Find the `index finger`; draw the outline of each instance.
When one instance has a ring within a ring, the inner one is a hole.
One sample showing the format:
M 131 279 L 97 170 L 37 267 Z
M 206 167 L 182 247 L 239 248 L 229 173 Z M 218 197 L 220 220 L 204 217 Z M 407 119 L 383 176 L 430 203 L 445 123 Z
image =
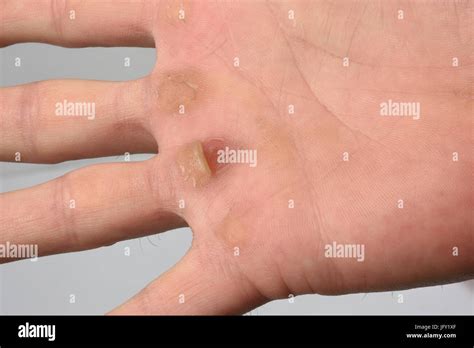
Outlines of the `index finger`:
M 101 46 L 121 46 L 154 47 L 154 42 L 151 27 L 153 12 L 154 2 L 140 0 L 130 1 L 104 0 L 100 1 L 82 0 L 69 1 L 63 0 L 17 0 L 13 1 L 1 0 L 0 5 L 0 20 L 1 24 L 0 37 L 0 47 L 23 42 L 43 42 L 68 47 Z

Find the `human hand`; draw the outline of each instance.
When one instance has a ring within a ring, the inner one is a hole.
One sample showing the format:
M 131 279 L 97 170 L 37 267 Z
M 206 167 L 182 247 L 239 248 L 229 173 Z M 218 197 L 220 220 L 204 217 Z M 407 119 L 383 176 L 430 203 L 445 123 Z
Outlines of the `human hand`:
M 113 313 L 187 313 L 216 314 L 242 313 L 269 300 L 307 293 L 335 294 L 395 289 L 473 278 L 472 212 L 471 92 L 472 76 L 470 21 L 471 2 L 446 5 L 436 3 L 314 2 L 183 2 L 107 2 L 16 1 L 3 3 L 1 45 L 27 41 L 47 42 L 64 46 L 119 45 L 157 46 L 157 66 L 149 77 L 129 82 L 49 81 L 1 89 L 1 160 L 12 161 L 18 152 L 25 162 L 55 163 L 73 159 L 159 150 L 159 154 L 148 162 L 94 165 L 30 189 L 2 194 L 0 240 L 23 244 L 38 244 L 41 255 L 83 250 L 189 224 L 193 232 L 193 246 L 178 264 Z M 95 118 L 56 116 L 56 104 L 64 100 L 96 103 Z M 382 116 L 380 104 L 390 101 L 419 104 L 418 116 Z M 227 147 L 258 155 L 241 163 L 217 163 L 217 152 Z M 333 245 L 353 245 L 364 253 L 350 257 L 327 257 Z M 455 56 L 460 66 L 453 66 Z

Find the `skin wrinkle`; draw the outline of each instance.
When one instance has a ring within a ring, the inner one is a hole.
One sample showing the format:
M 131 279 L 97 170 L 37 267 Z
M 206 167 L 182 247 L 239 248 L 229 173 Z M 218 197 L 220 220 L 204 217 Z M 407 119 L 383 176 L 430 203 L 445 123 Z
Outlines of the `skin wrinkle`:
M 132 108 L 124 116 L 124 112 L 116 115 L 112 115 L 115 119 L 113 126 L 114 131 L 124 134 L 123 130 L 127 130 L 127 134 L 131 134 L 129 139 L 134 139 L 141 138 L 141 143 L 145 143 L 145 138 L 147 145 L 140 151 L 156 153 L 158 152 L 158 145 L 156 139 L 150 131 L 149 124 L 149 115 L 151 115 L 151 111 L 149 107 L 144 107 L 145 113 L 148 117 L 142 117 L 136 114 L 136 110 Z M 115 93 L 112 97 L 115 105 L 119 105 L 123 104 L 123 100 L 127 100 L 132 95 L 142 95 L 142 93 L 146 93 L 143 88 L 146 87 L 146 79 L 141 79 L 121 84 L 121 88 L 115 89 Z M 151 104 L 147 103 L 148 106 Z
M 246 75 L 244 70 L 240 69 L 237 72 L 239 77 L 246 81 L 262 93 L 265 98 L 268 102 L 273 108 L 276 114 L 281 114 L 278 109 L 279 109 L 271 99 L 265 91 L 266 86 L 265 86 L 261 80 L 257 79 L 252 79 L 248 76 Z M 225 65 L 229 72 L 235 72 L 235 70 L 231 70 L 232 68 L 228 65 L 230 64 L 226 64 L 225 58 L 220 56 L 217 52 L 214 52 L 215 56 L 219 58 L 220 60 L 224 62 Z M 260 81 L 260 84 L 256 83 Z M 268 89 L 270 89 L 269 86 Z
M 154 200 L 158 205 L 152 209 L 156 211 L 170 212 L 180 219 L 183 226 L 187 226 L 182 209 L 179 209 L 177 204 L 180 190 L 178 190 L 179 184 L 176 179 L 174 169 L 176 168 L 171 168 L 171 170 L 164 170 L 162 163 L 149 160 L 150 166 L 146 167 L 145 179 L 150 188 L 150 192 L 155 199 Z
M 361 21 L 366 11 L 369 4 L 368 0 L 365 5 L 361 15 L 360 15 L 355 27 L 352 31 L 351 38 L 350 38 L 348 47 L 346 51 L 346 56 L 349 56 L 350 49 L 351 49 L 354 37 L 357 32 L 358 28 L 359 29 Z M 347 17 L 346 22 L 347 25 L 347 19 L 350 17 Z
M 53 206 L 54 207 L 53 211 L 57 211 L 61 217 L 59 220 L 59 228 L 60 232 L 68 237 L 65 238 L 70 244 L 71 249 L 76 250 L 80 250 L 81 248 L 80 236 L 76 233 L 77 229 L 77 222 L 74 215 L 75 209 L 69 209 L 70 200 L 73 199 L 74 195 L 71 190 L 72 189 L 71 180 L 71 174 L 66 174 L 60 178 L 55 188 Z M 79 205 L 81 203 L 76 201 L 75 204 Z
M 262 93 L 267 101 L 273 106 L 274 110 L 277 114 L 280 114 L 277 107 L 271 99 L 265 92 L 264 87 L 265 87 L 262 81 L 256 78 L 252 79 L 247 75 L 243 69 L 237 69 L 233 68 L 232 64 L 227 61 L 225 57 L 220 55 L 217 49 L 213 51 L 212 50 L 211 54 L 218 58 L 224 65 L 227 68 L 228 72 L 232 74 L 237 72 L 237 75 L 241 78 L 246 81 Z M 200 43 L 200 42 L 196 40 L 196 43 Z M 258 81 L 261 84 L 257 84 Z
M 208 226 L 209 230 L 218 231 L 225 230 L 224 225 L 229 224 L 230 220 L 235 220 L 236 223 L 240 224 L 238 220 L 233 218 L 233 212 L 235 209 L 235 205 L 233 201 L 226 202 L 224 206 L 226 210 L 222 215 L 225 217 L 223 222 L 215 221 L 214 223 L 211 218 Z M 206 204 L 207 208 L 205 210 L 207 213 L 216 210 L 212 207 L 219 204 L 217 199 L 221 196 L 221 192 L 217 191 L 209 191 L 209 197 L 208 202 L 202 204 Z M 227 173 L 231 166 L 226 166 L 221 170 L 219 172 L 219 177 L 223 180 L 224 176 L 231 175 L 231 173 Z M 234 148 L 239 146 L 233 145 Z M 230 185 L 226 185 L 227 188 Z M 223 208 L 218 208 L 221 210 Z M 218 179 L 217 177 L 214 179 Z M 216 233 L 219 234 L 219 232 Z
M 37 156 L 40 152 L 38 145 L 38 138 L 40 134 L 34 130 L 34 119 L 42 116 L 42 111 L 40 99 L 39 83 L 35 82 L 26 88 L 22 89 L 20 93 L 20 114 L 24 117 L 18 117 L 17 119 L 19 123 L 17 129 L 19 129 L 21 134 L 25 149 L 29 149 L 29 155 L 33 158 Z M 21 152 L 22 161 L 24 161 L 23 154 Z
M 358 65 L 364 67 L 373 68 L 377 68 L 392 69 L 396 71 L 405 69 L 410 70 L 416 69 L 437 70 L 445 70 L 448 69 L 444 66 L 428 66 L 424 65 L 416 66 L 409 65 L 411 66 L 403 65 L 399 66 L 395 65 L 383 65 L 371 64 L 356 60 L 350 59 L 350 64 Z M 344 57 L 331 52 L 322 47 L 315 44 L 316 43 L 311 42 L 304 38 L 297 35 L 287 35 L 288 40 L 294 41 L 296 43 L 301 43 L 304 47 L 309 47 L 326 55 L 338 61 L 343 59 Z M 467 66 L 471 66 L 472 64 L 463 66 L 458 67 L 461 68 Z
M 293 58 L 296 67 L 300 75 L 306 86 L 313 95 L 315 99 L 327 112 L 338 120 L 344 126 L 351 132 L 355 133 L 355 131 L 330 111 L 318 98 L 308 83 L 308 82 L 302 73 L 295 56 L 292 48 L 285 33 L 282 29 L 280 25 L 278 26 Z M 305 175 L 307 182 L 310 186 L 313 193 L 314 200 L 314 204 L 312 206 L 313 212 L 318 218 L 319 231 L 321 240 L 323 236 L 323 221 L 321 211 L 319 207 L 317 191 L 315 185 L 311 179 L 310 181 L 307 171 L 307 167 L 303 165 L 303 174 Z M 332 270 L 336 272 L 338 275 L 339 282 L 343 282 L 342 270 L 339 270 L 340 265 L 338 265 L 335 259 L 330 259 L 329 261 L 332 265 Z M 278 20 L 272 10 L 270 8 L 270 12 L 273 16 L 275 20 L 279 23 Z M 300 158 L 300 151 L 296 151 L 296 153 Z M 370 139 L 371 138 L 359 131 L 363 135 Z M 301 163 L 307 163 L 303 158 Z M 293 142 L 296 149 L 297 147 L 294 141 Z
M 203 46 L 206 48 L 199 56 L 194 57 L 194 61 L 199 61 L 213 54 L 221 48 L 227 43 L 227 38 L 224 34 L 222 42 L 219 42 L 219 38 L 225 29 L 225 21 L 216 33 L 214 39 L 210 40 L 210 44 L 203 45 L 203 44 L 191 31 L 191 35 L 188 31 L 187 36 L 192 38 L 196 44 Z M 154 38 L 155 36 L 155 46 L 158 47 L 159 34 L 155 32 Z M 187 2 L 186 9 L 186 16 L 189 16 L 189 6 Z M 178 27 L 177 26 L 174 21 L 169 23 L 174 27 Z M 213 42 L 217 42 L 214 48 L 212 44 Z M 159 11 L 156 11 L 156 15 L 159 16 Z
M 64 36 L 63 21 L 68 20 L 69 13 L 66 12 L 66 9 L 71 7 L 67 5 L 67 0 L 52 0 L 50 8 L 50 20 L 51 26 L 55 31 L 59 41 L 63 41 Z
M 303 168 L 303 173 L 306 178 L 306 180 L 311 186 L 311 190 L 313 193 L 314 198 L 315 196 L 315 203 L 313 207 L 313 213 L 317 216 L 319 229 L 320 233 L 322 232 L 323 226 L 322 222 L 323 222 L 321 213 L 320 212 L 319 206 L 317 203 L 317 198 L 316 189 L 312 181 L 310 180 L 305 165 Z M 302 162 L 300 163 L 306 163 L 304 159 L 301 156 L 302 151 L 294 151 L 294 156 L 299 157 Z M 293 148 L 297 149 L 297 145 L 292 137 L 287 138 L 292 142 L 293 146 Z
M 271 99 L 265 91 L 266 90 L 275 91 L 279 91 L 280 94 L 283 87 L 277 88 L 264 84 L 263 81 L 259 80 L 260 84 L 261 85 L 257 85 L 256 81 L 255 81 L 245 74 L 245 70 L 240 69 L 236 71 L 240 77 L 249 83 L 256 88 L 263 94 L 270 104 L 274 107 L 275 111 L 278 115 L 282 115 L 277 106 Z M 229 72 L 234 73 L 236 72 L 227 61 L 224 57 L 218 54 L 216 49 L 216 52 L 212 52 L 215 56 L 223 62 Z M 298 94 L 290 92 L 285 90 L 286 94 L 302 98 L 310 101 L 314 99 Z
M 144 315 L 151 315 L 153 314 L 151 310 L 151 309 L 155 307 L 151 304 L 154 302 L 150 300 L 156 297 L 156 294 L 149 291 L 153 290 L 149 287 L 147 286 L 140 290 L 138 298 L 139 299 L 138 304 L 139 308 L 141 309 L 140 312 Z
M 281 115 L 279 109 L 271 99 L 265 92 L 265 89 L 274 90 L 278 89 L 268 86 L 264 85 L 263 81 L 259 80 L 260 84 L 259 85 L 252 79 L 245 74 L 244 70 L 238 68 L 237 72 L 240 77 L 247 81 L 253 86 L 259 90 L 273 107 L 276 113 L 277 114 Z M 213 55 L 220 59 L 228 69 L 229 72 L 234 73 L 237 71 L 232 68 L 230 63 L 222 56 L 218 54 L 219 49 L 224 45 L 227 40 L 223 40 L 225 41 L 214 49 L 208 45 L 205 46 L 209 53 L 204 54 L 204 58 L 208 55 Z M 192 37 L 195 43 L 200 45 L 203 43 L 193 35 Z
M 315 185 L 310 178 L 307 167 L 303 165 L 302 168 L 302 172 L 305 178 L 307 183 L 309 183 L 310 187 L 310 191 L 314 199 L 314 203 L 311 207 L 312 211 L 314 215 L 317 219 L 317 230 L 320 236 L 320 240 L 323 240 L 323 236 L 325 236 L 325 228 L 326 230 L 324 219 L 320 207 L 320 199 Z M 298 156 L 302 162 L 299 163 L 307 163 L 302 156 L 302 152 L 298 151 L 298 147 L 294 139 L 290 137 L 290 141 L 292 141 L 295 151 L 296 156 Z
M 351 127 L 339 117 L 334 113 L 324 104 L 322 102 L 318 97 L 315 91 L 311 87 L 307 79 L 302 72 L 295 55 L 290 43 L 286 37 L 283 31 L 282 34 L 286 41 L 290 51 L 294 59 L 296 67 L 301 77 L 308 89 L 313 95 L 316 101 L 327 111 L 328 115 L 332 116 L 337 120 L 338 120 L 340 124 L 348 129 L 357 139 L 357 133 L 358 133 L 381 146 L 388 149 L 388 150 L 393 151 L 393 150 L 377 140 L 372 138 L 368 135 L 358 129 L 354 129 Z
M 214 36 L 214 38 L 210 40 L 210 43 L 205 45 L 205 50 L 198 56 L 194 59 L 197 61 L 204 59 L 209 56 L 214 55 L 216 51 L 220 51 L 228 41 L 228 37 L 225 35 L 224 31 L 226 31 L 230 38 L 230 42 L 233 47 L 235 43 L 231 33 L 225 20 L 223 20 L 221 25 Z M 192 37 L 198 45 L 202 45 L 202 41 L 198 40 L 194 34 Z M 223 37 L 222 42 L 218 41 L 221 36 Z M 217 43 L 213 46 L 214 41 Z M 232 50 L 236 51 L 235 48 Z
M 294 291 L 288 283 L 285 278 L 282 272 L 280 263 L 277 261 L 275 261 L 276 269 L 276 273 L 283 287 L 283 292 L 282 290 L 281 295 L 276 295 L 278 296 L 274 299 L 282 298 L 287 295 L 291 293 L 293 295 Z M 279 245 L 278 247 L 277 245 L 275 254 L 279 256 L 282 251 L 281 251 Z
M 137 17 L 135 17 L 131 24 L 123 28 L 124 31 L 126 31 L 127 35 L 131 37 L 142 37 L 146 38 L 146 42 L 151 41 L 153 44 L 153 38 L 151 35 L 151 31 L 149 30 L 150 26 L 150 19 L 148 10 L 147 5 L 148 7 L 148 1 L 146 0 L 141 2 L 141 11 L 137 12 Z M 145 23 L 145 25 L 142 24 Z
M 335 118 L 340 122 L 352 132 L 356 132 L 354 130 L 334 114 L 329 110 L 327 106 L 323 104 L 309 84 L 306 78 L 302 72 L 295 55 L 292 47 L 285 32 L 284 32 L 279 23 L 278 19 L 273 11 L 272 11 L 270 6 L 268 6 L 270 12 L 274 18 L 277 23 L 281 33 L 285 41 L 289 51 L 293 59 L 294 65 L 296 67 L 299 74 L 302 80 L 306 86 L 308 90 L 313 94 L 314 100 L 320 104 L 327 112 L 327 113 Z
M 328 12 L 326 16 L 325 17 L 326 19 L 324 25 L 323 31 L 326 32 L 326 44 L 327 42 L 328 44 L 331 31 L 331 28 L 329 20 L 330 19 L 332 15 L 331 13 L 333 10 L 334 5 L 334 1 L 330 1 L 329 5 L 330 4 Z
M 199 253 L 200 262 L 205 262 L 207 267 L 212 267 L 215 274 L 223 274 L 223 277 L 227 277 L 228 281 L 233 284 L 238 285 L 236 288 L 241 296 L 246 299 L 248 303 L 254 303 L 257 305 L 262 301 L 266 302 L 270 299 L 259 292 L 260 291 L 255 287 L 254 282 L 251 281 L 245 273 L 241 271 L 240 265 L 238 262 L 234 262 L 235 258 L 228 259 L 228 262 L 221 262 L 216 254 L 210 255 L 209 252 L 202 252 L 205 250 L 215 250 L 216 248 L 215 244 L 211 245 L 208 245 L 208 248 L 204 247 L 197 249 Z M 228 252 L 225 245 L 218 245 L 220 252 L 224 253 Z M 255 293 L 257 293 L 257 299 L 254 298 Z M 240 313 L 243 314 L 245 310 Z M 223 272 L 219 272 L 220 269 Z M 219 260 L 217 263 L 216 260 Z
M 433 96 L 437 95 L 438 96 L 457 97 L 461 99 L 471 100 L 471 96 L 469 88 L 459 89 L 461 90 L 447 91 L 428 91 L 426 92 L 422 91 L 418 91 L 414 92 L 405 90 L 396 90 L 378 89 L 378 90 L 367 88 L 359 88 L 358 91 L 372 92 L 381 93 L 379 92 L 385 93 L 388 95 L 392 94 L 396 94 L 412 96 L 420 95 L 425 96 Z M 332 90 L 346 91 L 350 91 L 352 89 L 341 87 L 337 87 Z
M 201 258 L 211 265 L 216 270 L 222 269 L 225 275 L 231 273 L 232 277 L 228 279 L 233 283 L 237 285 L 236 288 L 244 298 L 247 298 L 247 308 L 241 308 L 238 314 L 242 314 L 249 310 L 258 306 L 271 300 L 259 287 L 257 283 L 251 280 L 247 274 L 241 270 L 241 264 L 237 262 L 233 262 L 235 257 L 228 259 L 224 262 L 216 262 L 219 258 L 214 256 L 209 260 L 209 252 L 203 253 L 201 252 Z M 240 253 L 244 252 L 249 258 L 255 251 L 255 249 L 247 249 L 244 245 L 240 245 Z M 222 244 L 218 244 L 217 248 L 219 248 L 221 253 L 227 253 L 227 246 Z M 215 244 L 211 244 L 209 250 L 216 250 Z M 197 248 L 198 251 L 202 250 L 203 252 L 207 248 Z M 235 245 L 230 246 L 234 247 Z
M 219 34 L 224 30 L 226 31 L 230 38 L 230 42 L 232 47 L 232 52 L 237 52 L 235 41 L 232 31 L 229 27 L 228 23 L 228 19 L 224 14 L 223 4 L 220 2 L 217 4 L 219 5 L 220 13 L 220 18 L 222 22 L 222 25 L 218 32 L 219 32 Z
M 241 69 L 237 69 L 238 75 L 248 82 L 263 93 L 265 97 L 274 108 L 278 114 L 280 114 L 276 106 L 271 99 L 265 92 L 263 86 L 262 80 L 259 86 L 254 81 L 244 74 L 244 71 Z M 204 54 L 204 58 L 209 54 L 215 56 L 222 61 L 227 68 L 229 72 L 234 73 L 237 71 L 231 68 L 231 64 L 227 62 L 227 60 L 222 56 L 218 54 L 219 49 L 224 45 L 227 40 L 224 40 L 224 42 L 214 49 L 208 45 L 204 46 L 209 50 L 208 54 Z M 192 37 L 196 44 L 201 44 L 203 43 L 193 35 Z

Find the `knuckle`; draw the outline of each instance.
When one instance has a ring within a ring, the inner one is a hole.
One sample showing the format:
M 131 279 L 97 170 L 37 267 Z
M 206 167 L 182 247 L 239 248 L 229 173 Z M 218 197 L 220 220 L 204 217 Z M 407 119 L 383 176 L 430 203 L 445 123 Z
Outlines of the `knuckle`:
M 81 242 L 78 234 L 77 233 L 77 227 L 75 215 L 76 203 L 71 182 L 71 174 L 66 174 L 58 179 L 57 183 L 55 186 L 55 195 L 54 206 L 55 214 L 58 218 L 59 229 L 70 249 L 75 250 L 79 249 Z

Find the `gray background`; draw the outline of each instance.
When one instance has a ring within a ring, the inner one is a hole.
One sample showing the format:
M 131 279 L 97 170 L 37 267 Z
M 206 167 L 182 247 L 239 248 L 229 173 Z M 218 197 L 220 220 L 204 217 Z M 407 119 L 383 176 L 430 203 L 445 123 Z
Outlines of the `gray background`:
M 191 234 L 190 229 L 180 229 L 157 235 L 118 243 L 112 246 L 84 252 L 65 254 L 41 258 L 36 262 L 26 260 L 0 266 L 0 314 L 101 314 L 110 310 L 135 293 L 178 261 L 190 246 Z M 67 78 L 106 80 L 128 80 L 146 76 L 152 69 L 155 62 L 155 50 L 138 48 L 100 48 L 68 49 L 42 44 L 20 44 L 0 49 L 0 87 L 11 86 L 41 80 Z M 248 313 L 253 315 L 274 314 L 474 314 L 474 281 L 461 283 L 393 292 L 348 295 L 331 297 L 316 295 L 298 296 L 292 304 L 287 300 L 274 301 Z M 124 160 L 120 157 L 68 162 L 55 165 L 40 165 L 13 163 L 0 163 L 0 191 L 4 192 L 32 186 L 52 179 L 74 169 L 94 163 Z M 14 57 L 21 57 L 22 67 L 14 67 Z M 133 155 L 132 160 L 143 160 L 151 155 Z M 131 57 L 131 67 L 124 67 L 124 57 Z M 128 246 L 131 250 L 131 256 L 125 256 L 123 249 Z M 69 300 L 72 293 L 76 296 L 76 302 L 71 304 Z M 400 293 L 403 295 L 403 303 L 398 302 Z

